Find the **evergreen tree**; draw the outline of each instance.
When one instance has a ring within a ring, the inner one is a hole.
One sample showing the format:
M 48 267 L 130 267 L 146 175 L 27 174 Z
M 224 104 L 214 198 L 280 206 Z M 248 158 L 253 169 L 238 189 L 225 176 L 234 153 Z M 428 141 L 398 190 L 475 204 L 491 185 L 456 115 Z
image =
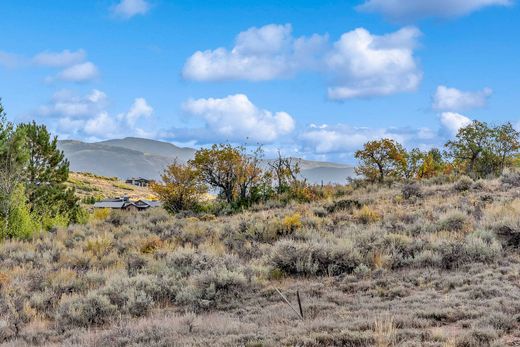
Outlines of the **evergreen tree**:
M 23 130 L 19 128 L 15 128 L 13 124 L 7 121 L 5 112 L 0 102 L 0 217 L 1 227 L 4 233 L 10 228 L 10 224 L 12 220 L 11 215 L 13 208 L 12 204 L 17 201 L 13 197 L 19 187 L 25 180 L 25 171 L 24 169 L 28 159 L 28 152 L 26 147 L 25 136 Z
M 79 202 L 72 189 L 66 187 L 66 183 L 69 173 L 69 163 L 62 151 L 57 148 L 57 137 L 52 137 L 44 125 L 38 125 L 34 122 L 20 125 L 24 132 L 27 140 L 27 148 L 29 153 L 29 157 L 26 170 L 26 193 L 31 207 L 31 211 L 39 215 L 54 218 L 61 216 L 67 216 L 71 221 L 75 222 L 79 211 Z

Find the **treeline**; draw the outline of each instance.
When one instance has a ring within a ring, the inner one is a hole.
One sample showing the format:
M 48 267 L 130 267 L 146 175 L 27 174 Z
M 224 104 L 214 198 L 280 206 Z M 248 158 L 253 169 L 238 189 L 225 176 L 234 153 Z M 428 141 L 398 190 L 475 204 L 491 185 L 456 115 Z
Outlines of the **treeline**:
M 408 179 L 419 179 L 430 178 L 441 175 L 466 175 L 474 179 L 500 176 L 505 168 L 514 166 L 520 146 L 519 139 L 520 133 L 514 129 L 511 123 L 493 127 L 483 122 L 473 121 L 472 123 L 460 129 L 454 139 L 446 143 L 443 150 L 435 148 L 425 151 L 416 148 L 408 151 L 399 143 L 390 139 L 384 139 L 367 142 L 362 149 L 356 152 L 355 156 L 359 161 L 359 165 L 355 168 L 355 172 L 371 183 Z
M 219 204 L 235 209 L 248 207 L 256 203 L 274 200 L 285 202 L 293 200 L 300 201 L 310 201 L 322 197 L 326 192 L 318 187 L 309 185 L 300 175 L 300 169 L 297 160 L 279 155 L 275 160 L 262 160 L 263 154 L 261 147 L 251 153 L 247 153 L 244 147 L 221 144 L 197 151 L 193 160 L 183 163 L 175 162 L 168 167 L 162 176 L 162 182 L 155 184 L 151 187 L 163 202 L 163 206 L 172 213 L 183 211 L 201 211 Z M 409 151 L 393 139 L 384 139 L 368 142 L 354 154 L 359 163 L 354 170 L 361 177 L 363 182 L 374 183 L 389 183 L 400 180 L 426 179 L 442 175 L 452 176 L 467 175 L 475 179 L 501 175 L 506 168 L 514 165 L 520 147 L 519 134 L 510 123 L 493 127 L 483 122 L 476 121 L 460 129 L 454 140 L 447 142 L 444 149 L 433 148 L 425 151 L 416 148 Z M 218 194 L 216 201 L 209 202 L 207 197 L 209 192 Z
M 208 202 L 208 193 L 217 193 L 219 202 L 223 202 L 228 207 L 235 210 L 273 199 L 307 201 L 313 199 L 316 193 L 300 176 L 300 168 L 297 160 L 280 155 L 274 160 L 262 160 L 263 152 L 261 147 L 248 154 L 244 147 L 225 144 L 219 144 L 207 149 L 201 149 L 196 152 L 194 158 L 185 164 L 176 161 L 166 169 L 162 176 L 162 183 L 152 184 L 152 189 L 160 198 L 165 208 L 172 213 L 189 210 L 198 211 L 215 206 Z
M 54 226 L 80 222 L 86 218 L 85 212 L 81 208 L 73 189 L 67 187 L 66 183 L 69 173 L 69 162 L 65 159 L 64 155 L 57 147 L 57 137 L 52 137 L 44 125 L 39 125 L 34 122 L 16 125 L 7 121 L 3 106 L 0 102 L 0 240 L 13 237 L 22 238 L 28 238 L 36 231 L 50 228 Z

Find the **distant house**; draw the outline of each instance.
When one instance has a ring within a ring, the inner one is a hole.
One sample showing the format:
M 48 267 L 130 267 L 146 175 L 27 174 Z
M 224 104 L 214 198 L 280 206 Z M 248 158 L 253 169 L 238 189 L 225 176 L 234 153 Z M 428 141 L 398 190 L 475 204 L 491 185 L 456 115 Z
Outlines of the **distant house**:
M 144 200 L 132 201 L 127 197 L 121 197 L 123 198 L 106 199 L 95 203 L 93 208 L 104 208 L 121 210 L 134 211 L 141 211 L 145 210 L 149 208 L 155 208 L 161 206 L 160 202 L 154 201 Z
M 138 178 L 130 178 L 125 181 L 128 185 L 129 184 L 141 187 L 147 187 L 154 181 L 144 178 L 140 177 Z

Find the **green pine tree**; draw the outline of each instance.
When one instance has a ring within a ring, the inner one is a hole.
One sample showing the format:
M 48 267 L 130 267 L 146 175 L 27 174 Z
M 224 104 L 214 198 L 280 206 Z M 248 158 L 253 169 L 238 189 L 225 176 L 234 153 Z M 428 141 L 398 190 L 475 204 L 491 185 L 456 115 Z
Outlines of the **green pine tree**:
M 25 133 L 29 155 L 26 172 L 27 176 L 25 186 L 31 212 L 40 216 L 46 220 L 66 217 L 70 222 L 76 222 L 80 213 L 79 200 L 75 195 L 74 190 L 66 186 L 69 173 L 69 163 L 62 152 L 57 145 L 57 137 L 52 137 L 44 125 L 39 125 L 34 122 L 25 124 L 19 126 Z

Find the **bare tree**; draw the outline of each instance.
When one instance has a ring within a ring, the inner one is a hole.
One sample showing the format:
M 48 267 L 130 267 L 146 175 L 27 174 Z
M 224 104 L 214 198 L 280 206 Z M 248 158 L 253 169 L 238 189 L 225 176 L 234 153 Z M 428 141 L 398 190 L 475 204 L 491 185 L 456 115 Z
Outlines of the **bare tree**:
M 273 179 L 275 180 L 277 193 L 280 194 L 287 190 L 293 185 L 299 181 L 298 176 L 301 170 L 300 169 L 299 162 L 290 157 L 285 157 L 281 155 L 280 151 L 278 151 L 278 157 L 268 163 L 269 166 L 273 175 Z

